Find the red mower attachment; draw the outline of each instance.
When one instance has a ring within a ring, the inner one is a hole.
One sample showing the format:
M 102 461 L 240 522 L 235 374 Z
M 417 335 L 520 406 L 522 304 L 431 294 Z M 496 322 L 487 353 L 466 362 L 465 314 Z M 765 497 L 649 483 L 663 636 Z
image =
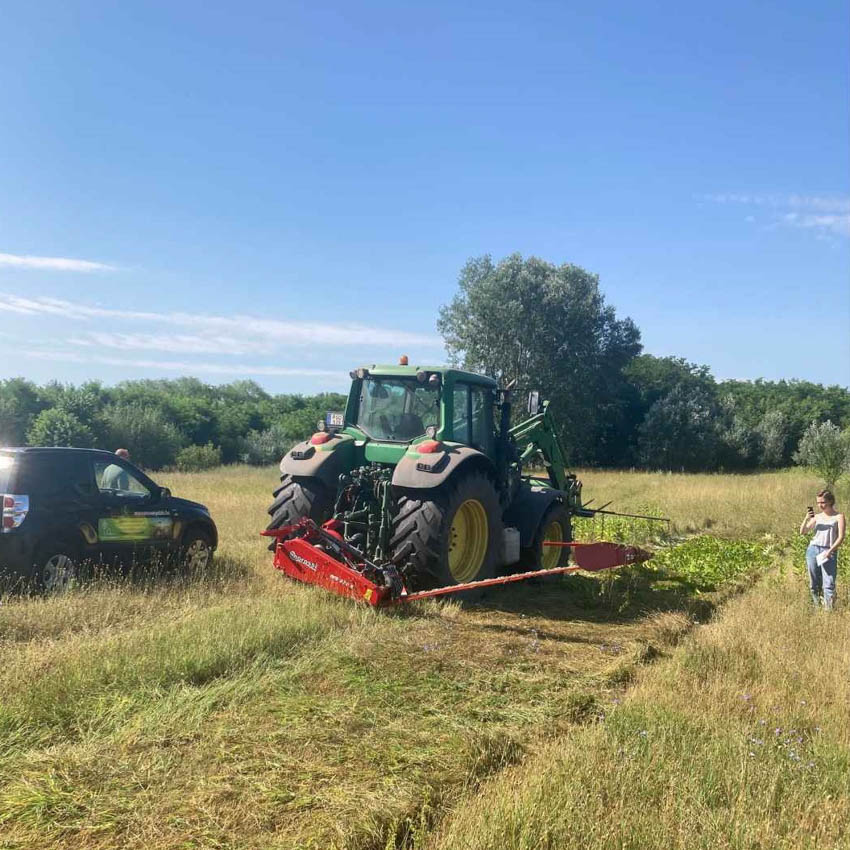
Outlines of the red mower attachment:
M 334 527 L 333 519 L 320 528 L 306 516 L 293 525 L 261 532 L 263 536 L 276 538 L 274 553 L 274 567 L 290 577 L 303 583 L 317 585 L 337 594 L 378 606 L 404 603 L 524 580 L 529 578 L 585 571 L 599 571 L 649 560 L 651 554 L 639 548 L 606 542 L 584 543 L 544 542 L 544 546 L 571 547 L 574 551 L 575 565 L 550 569 L 544 569 L 410 593 L 405 590 L 400 573 L 392 563 L 379 565 L 372 562 L 361 552 L 346 542 Z

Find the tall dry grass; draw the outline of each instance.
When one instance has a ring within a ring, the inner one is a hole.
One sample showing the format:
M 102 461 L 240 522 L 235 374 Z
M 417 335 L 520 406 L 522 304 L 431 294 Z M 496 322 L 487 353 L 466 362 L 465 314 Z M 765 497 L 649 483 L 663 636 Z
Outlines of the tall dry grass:
M 532 754 L 552 736 L 567 737 L 597 716 L 643 663 L 680 639 L 693 613 L 690 587 L 636 575 L 605 584 L 576 577 L 538 587 L 515 587 L 491 595 L 483 606 L 431 603 L 406 612 L 378 613 L 285 580 L 272 569 L 266 540 L 260 538 L 276 470 L 230 467 L 209 473 L 158 475 L 175 494 L 207 503 L 218 525 L 221 540 L 215 566 L 206 575 L 170 578 L 107 576 L 65 597 L 53 599 L 6 598 L 0 606 L 0 846 L 17 848 L 314 847 L 381 847 L 452 807 L 465 791 Z M 624 510 L 651 503 L 675 518 L 680 532 L 688 529 L 678 511 L 701 476 L 674 476 L 646 497 L 653 476 L 586 473 L 586 490 Z M 709 482 L 718 498 L 702 512 L 719 528 L 752 536 L 764 532 L 720 495 L 719 480 Z M 783 475 L 727 479 L 727 490 L 753 487 L 752 500 L 771 501 Z M 785 476 L 801 496 L 813 485 L 798 473 Z M 790 518 L 797 496 L 778 496 Z M 785 519 L 770 527 L 779 535 Z
M 612 704 L 604 720 L 552 742 L 538 754 L 490 782 L 481 793 L 463 801 L 435 835 L 421 835 L 419 845 L 436 850 L 558 850 L 562 848 L 758 848 L 850 847 L 850 610 L 831 613 L 811 610 L 801 576 L 788 572 L 728 604 L 719 618 L 687 638 L 671 658 L 643 671 L 621 705 Z
M 794 534 L 799 527 L 807 506 L 815 503 L 815 494 L 823 485 L 816 476 L 803 469 L 793 469 L 745 475 L 656 473 L 629 471 L 604 471 L 588 469 L 579 471 L 585 501 L 592 498 L 596 507 L 613 500 L 609 509 L 632 513 L 659 512 L 672 520 L 674 534 L 685 535 L 706 531 L 714 535 L 731 538 L 746 538 L 767 535 L 786 537 Z M 846 479 L 840 483 L 836 493 L 839 507 L 850 508 L 850 483 Z

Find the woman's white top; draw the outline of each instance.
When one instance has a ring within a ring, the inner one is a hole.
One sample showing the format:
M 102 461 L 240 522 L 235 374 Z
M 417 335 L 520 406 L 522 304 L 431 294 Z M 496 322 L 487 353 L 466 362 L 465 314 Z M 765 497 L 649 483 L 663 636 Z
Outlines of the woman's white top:
M 815 532 L 811 542 L 812 544 L 820 547 L 829 548 L 834 544 L 838 537 L 838 524 L 839 514 L 829 516 L 824 513 L 818 513 L 815 518 Z

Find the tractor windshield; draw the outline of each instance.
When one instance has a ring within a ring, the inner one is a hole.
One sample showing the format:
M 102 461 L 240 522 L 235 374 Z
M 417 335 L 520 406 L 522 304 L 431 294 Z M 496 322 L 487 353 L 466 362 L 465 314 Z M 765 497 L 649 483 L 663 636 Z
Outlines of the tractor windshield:
M 439 427 L 440 423 L 438 390 L 418 381 L 398 378 L 370 377 L 363 379 L 357 414 L 357 426 L 373 439 L 400 442 L 408 442 L 425 435 L 427 426 Z

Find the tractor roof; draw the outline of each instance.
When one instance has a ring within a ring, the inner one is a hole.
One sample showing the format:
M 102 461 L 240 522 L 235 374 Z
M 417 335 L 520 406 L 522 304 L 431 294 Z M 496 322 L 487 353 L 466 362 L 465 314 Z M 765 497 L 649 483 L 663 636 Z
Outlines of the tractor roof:
M 436 372 L 451 381 L 463 381 L 484 386 L 493 389 L 499 388 L 497 382 L 490 377 L 469 372 L 442 365 L 389 365 L 374 364 L 365 366 L 371 375 L 393 377 L 415 377 L 418 371 Z

